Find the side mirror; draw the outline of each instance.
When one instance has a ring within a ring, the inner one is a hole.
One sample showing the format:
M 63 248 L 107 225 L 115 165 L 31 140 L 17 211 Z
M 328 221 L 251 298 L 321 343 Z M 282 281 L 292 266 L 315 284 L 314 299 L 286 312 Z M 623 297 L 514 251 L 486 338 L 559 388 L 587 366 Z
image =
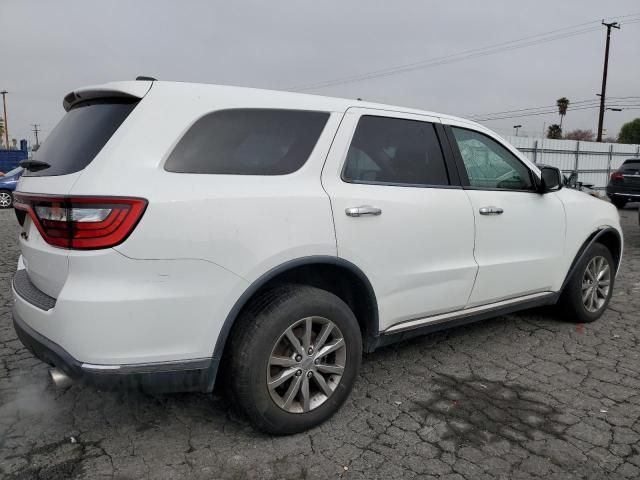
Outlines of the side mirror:
M 563 184 L 563 177 L 561 172 L 558 168 L 549 166 L 540 166 L 541 174 L 541 181 L 539 191 L 541 193 L 546 193 L 552 191 L 557 191 L 561 189 Z

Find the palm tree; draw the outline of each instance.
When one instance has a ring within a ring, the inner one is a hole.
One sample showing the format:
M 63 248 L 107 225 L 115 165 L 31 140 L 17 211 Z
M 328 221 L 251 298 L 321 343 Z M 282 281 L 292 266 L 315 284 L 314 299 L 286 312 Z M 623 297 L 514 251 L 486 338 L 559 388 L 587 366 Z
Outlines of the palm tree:
M 557 105 L 560 117 L 560 127 L 562 127 L 563 119 L 567 112 L 570 101 L 565 97 L 561 97 L 561 98 L 557 100 Z
M 4 121 L 2 117 L 0 117 L 0 147 L 3 143 L 4 133 Z
M 561 139 L 562 137 L 562 129 L 560 125 L 557 124 L 553 124 L 548 127 L 547 138 L 552 139 Z

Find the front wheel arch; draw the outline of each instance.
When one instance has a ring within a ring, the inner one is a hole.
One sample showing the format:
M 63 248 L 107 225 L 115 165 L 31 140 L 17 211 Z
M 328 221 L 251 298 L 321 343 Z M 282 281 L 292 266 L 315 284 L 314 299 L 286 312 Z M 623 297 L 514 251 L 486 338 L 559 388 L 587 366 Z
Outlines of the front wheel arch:
M 609 249 L 613 258 L 617 272 L 620 266 L 622 249 L 622 238 L 618 230 L 612 227 L 602 227 L 591 234 L 580 247 L 571 265 L 560 289 L 560 293 L 562 293 L 572 277 L 575 274 L 576 268 L 588 250 L 590 246 L 596 243 L 600 243 Z

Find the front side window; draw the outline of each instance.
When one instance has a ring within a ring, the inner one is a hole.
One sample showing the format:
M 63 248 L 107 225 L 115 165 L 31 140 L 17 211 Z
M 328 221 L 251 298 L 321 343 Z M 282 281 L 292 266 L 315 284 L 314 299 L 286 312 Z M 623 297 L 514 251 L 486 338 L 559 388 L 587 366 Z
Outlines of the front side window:
M 199 119 L 185 134 L 167 159 L 164 170 L 181 173 L 256 175 L 282 175 L 291 173 L 299 169 L 307 161 L 330 115 L 325 112 L 266 109 L 235 109 L 213 112 Z
M 426 122 L 378 116 L 363 116 L 359 121 L 348 152 L 342 176 L 343 180 L 352 183 L 363 183 L 428 186 L 450 185 L 440 145 L 433 124 Z
M 533 184 L 530 171 L 516 156 L 498 142 L 487 136 L 478 132 L 461 128 L 452 127 L 453 132 L 469 179 L 469 185 L 473 187 L 493 189 L 518 190 L 533 190 Z

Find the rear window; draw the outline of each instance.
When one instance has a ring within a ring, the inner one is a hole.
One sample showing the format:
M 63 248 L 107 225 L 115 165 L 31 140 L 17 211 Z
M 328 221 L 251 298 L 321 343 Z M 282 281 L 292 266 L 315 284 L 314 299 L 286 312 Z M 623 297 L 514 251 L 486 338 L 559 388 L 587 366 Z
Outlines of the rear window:
M 131 112 L 137 104 L 138 100 L 133 101 L 121 99 L 102 99 L 76 105 L 69 110 L 48 136 L 46 140 L 34 154 L 34 160 L 44 161 L 52 166 L 38 171 L 26 171 L 24 176 L 51 176 L 71 174 L 84 169 L 92 161 Z
M 628 160 L 626 161 L 625 161 L 621 168 L 621 171 L 625 172 L 626 171 L 636 171 L 640 170 L 640 160 Z
M 180 173 L 256 175 L 282 175 L 291 173 L 297 170 L 305 163 L 312 151 L 329 117 L 329 112 L 263 109 L 234 109 L 214 112 L 206 115 L 195 122 L 178 143 L 165 163 L 165 170 Z

